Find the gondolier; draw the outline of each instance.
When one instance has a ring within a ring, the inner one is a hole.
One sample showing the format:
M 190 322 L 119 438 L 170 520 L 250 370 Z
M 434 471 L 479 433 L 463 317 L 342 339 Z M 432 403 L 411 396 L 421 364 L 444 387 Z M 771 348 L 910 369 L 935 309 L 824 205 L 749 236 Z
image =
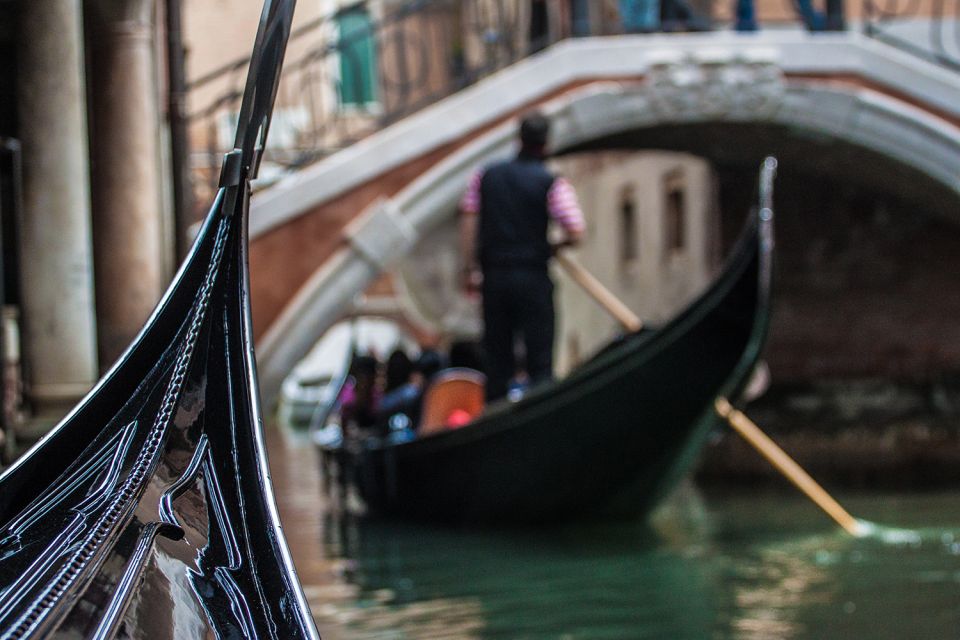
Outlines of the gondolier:
M 737 403 L 759 358 L 769 328 L 773 254 L 772 167 L 765 162 L 760 191 L 761 197 L 716 279 L 694 301 L 663 324 L 614 337 L 558 381 L 543 386 L 513 404 L 504 403 L 455 428 L 441 427 L 412 439 L 367 438 L 338 450 L 339 459 L 368 515 L 479 524 L 536 523 L 646 517 L 697 461 L 697 454 L 716 425 L 718 396 Z M 723 415 L 732 415 L 729 404 Z
M 474 174 L 461 201 L 461 249 L 464 260 L 463 287 L 474 292 L 479 285 L 482 297 L 484 328 L 483 342 L 488 401 L 506 396 L 509 383 L 518 371 L 514 348 L 515 340 L 521 339 L 525 348 L 525 371 L 531 385 L 553 379 L 553 345 L 555 332 L 553 286 L 547 269 L 552 250 L 547 235 L 550 220 L 557 222 L 565 234 L 564 244 L 577 245 L 584 232 L 584 220 L 573 188 L 566 179 L 554 175 L 544 164 L 550 125 L 546 116 L 536 112 L 523 117 L 519 130 L 521 149 L 515 158 L 493 164 Z

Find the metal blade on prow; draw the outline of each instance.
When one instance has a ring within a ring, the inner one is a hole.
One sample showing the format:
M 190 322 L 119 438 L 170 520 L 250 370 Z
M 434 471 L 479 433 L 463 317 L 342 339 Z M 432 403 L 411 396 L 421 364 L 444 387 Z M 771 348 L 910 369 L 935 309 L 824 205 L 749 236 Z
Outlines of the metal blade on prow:
M 239 115 L 234 150 L 226 155 L 220 178 L 220 187 L 232 186 L 254 179 L 257 175 L 267 137 L 287 43 L 290 33 L 295 0 L 266 0 L 252 55 Z
M 65 419 L 0 477 L 0 639 L 46 637 L 62 631 L 95 638 L 112 637 L 125 627 L 128 635 L 164 633 L 163 623 L 211 630 L 215 636 L 315 638 L 317 634 L 282 537 L 266 466 L 250 333 L 246 255 L 246 223 L 250 181 L 256 174 L 266 137 L 295 0 L 268 0 L 263 9 L 238 127 L 236 149 L 225 158 L 221 189 L 188 257 L 138 337 L 105 376 Z M 187 608 L 167 606 L 159 594 L 174 598 L 174 590 L 189 597 L 191 587 L 194 603 Z M 178 497 L 193 507 L 193 521 L 177 517 Z

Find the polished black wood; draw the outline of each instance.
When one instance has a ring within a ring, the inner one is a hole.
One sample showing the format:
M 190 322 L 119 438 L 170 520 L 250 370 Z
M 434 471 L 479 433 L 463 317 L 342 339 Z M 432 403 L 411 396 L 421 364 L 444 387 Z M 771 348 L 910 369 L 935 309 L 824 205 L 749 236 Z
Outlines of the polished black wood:
M 294 0 L 266 0 L 256 41 L 234 150 L 226 158 L 220 190 L 190 254 L 140 335 L 85 399 L 43 439 L 0 476 L 0 639 L 62 636 L 92 638 L 318 638 L 284 541 L 273 498 L 262 437 L 248 298 L 247 221 L 250 187 L 265 139 L 295 4 Z
M 500 402 L 470 425 L 404 442 L 373 438 L 347 443 L 333 458 L 340 460 L 371 514 L 411 518 L 463 522 L 535 522 L 645 515 L 691 466 L 710 429 L 717 423 L 713 402 L 719 394 L 735 400 L 756 365 L 769 324 L 773 247 L 771 192 L 775 161 L 769 159 L 762 170 L 763 195 L 718 279 L 699 298 L 660 330 L 636 332 L 616 341 L 565 379 L 537 389 L 515 404 Z

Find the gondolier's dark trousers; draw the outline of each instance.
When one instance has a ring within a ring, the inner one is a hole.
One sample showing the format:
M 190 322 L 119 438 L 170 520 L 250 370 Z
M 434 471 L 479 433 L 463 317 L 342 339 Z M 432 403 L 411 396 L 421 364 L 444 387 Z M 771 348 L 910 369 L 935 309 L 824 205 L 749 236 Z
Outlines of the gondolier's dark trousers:
M 483 344 L 485 372 L 487 376 L 486 396 L 489 401 L 505 396 L 511 379 L 521 370 L 526 370 L 531 385 L 553 379 L 553 347 L 555 332 L 553 292 L 554 287 L 545 265 L 541 267 L 507 266 L 489 266 L 484 268 L 482 291 L 484 326 Z M 519 340 L 525 348 L 524 366 L 518 367 L 515 346 Z

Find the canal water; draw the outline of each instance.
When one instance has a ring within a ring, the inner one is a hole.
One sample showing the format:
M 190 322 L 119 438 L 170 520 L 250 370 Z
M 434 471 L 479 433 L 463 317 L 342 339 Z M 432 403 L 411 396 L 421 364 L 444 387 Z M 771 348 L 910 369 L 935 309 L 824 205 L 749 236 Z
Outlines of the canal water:
M 789 490 L 761 493 L 705 492 L 685 484 L 648 523 L 593 524 L 529 529 L 476 530 L 366 521 L 344 515 L 326 504 L 321 494 L 313 450 L 282 437 L 278 429 L 270 429 L 268 437 L 272 471 L 283 523 L 303 587 L 324 639 L 622 639 L 935 639 L 960 637 L 960 493 L 838 495 L 838 499 L 853 514 L 877 525 L 874 534 L 858 540 L 846 535 L 806 499 Z

